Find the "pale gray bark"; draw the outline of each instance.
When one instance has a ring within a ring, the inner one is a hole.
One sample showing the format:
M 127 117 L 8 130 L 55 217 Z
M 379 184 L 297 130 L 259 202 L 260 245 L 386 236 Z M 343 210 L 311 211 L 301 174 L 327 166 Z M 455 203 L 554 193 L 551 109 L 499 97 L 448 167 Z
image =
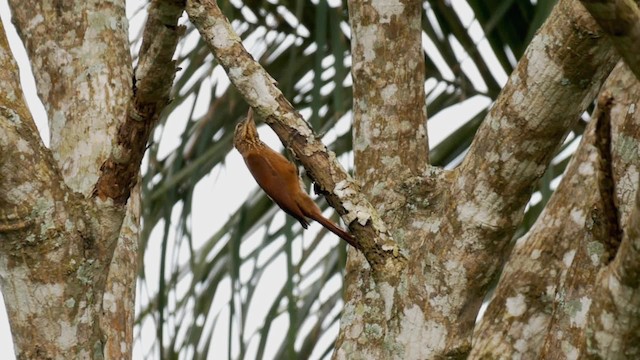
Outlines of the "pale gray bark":
M 637 50 L 640 46 L 640 11 L 635 0 L 581 0 L 581 2 L 595 19 L 599 25 L 609 36 L 613 44 L 636 77 L 640 80 L 640 55 Z
M 638 355 L 639 261 L 638 211 L 638 113 L 637 84 L 623 82 L 631 76 L 622 66 L 610 78 L 593 119 L 561 185 L 537 223 L 508 256 L 509 243 L 523 215 L 533 184 L 541 177 L 570 128 L 590 104 L 618 58 L 608 38 L 577 0 L 561 0 L 532 42 L 477 134 L 466 158 L 457 169 L 446 171 L 429 166 L 424 97 L 424 60 L 420 44 L 422 3 L 415 1 L 351 1 L 354 96 L 354 145 L 357 183 L 349 177 L 275 85 L 275 81 L 248 54 L 213 0 L 187 1 L 186 12 L 240 93 L 290 148 L 358 239 L 358 251 L 349 251 L 344 308 L 334 359 L 526 358 L 631 357 Z M 135 77 L 129 58 L 122 1 L 51 5 L 12 2 L 17 25 L 33 62 L 36 79 L 52 127 L 51 150 L 44 147 L 23 102 L 15 68 L 4 37 L 0 37 L 0 207 L 0 275 L 17 351 L 23 358 L 125 358 L 130 357 L 138 210 L 134 189 L 146 139 L 168 97 L 175 64 L 170 60 L 183 29 L 175 25 L 184 4 L 167 0 L 153 2 Z M 475 318 L 489 285 L 505 262 L 509 259 L 488 312 L 474 331 Z M 636 31 L 626 31 L 633 44 Z
M 508 262 L 490 306 L 478 327 L 472 357 L 577 358 L 598 354 L 602 359 L 634 358 L 640 342 L 636 317 L 632 313 L 638 309 L 638 291 L 637 280 L 624 279 L 625 268 L 634 275 L 637 270 L 638 253 L 630 251 L 636 230 L 634 223 L 635 194 L 638 184 L 639 146 L 638 116 L 635 109 L 638 105 L 638 83 L 626 66 L 620 63 L 603 88 L 598 107 L 586 131 L 580 147 L 568 167 L 565 177 L 530 232 L 519 240 Z M 626 305 L 616 309 L 611 300 L 619 296 Z
M 361 192 L 359 187 L 336 160 L 335 154 L 327 150 L 326 146 L 317 138 L 306 122 L 283 95 L 276 85 L 276 81 L 257 63 L 245 49 L 229 23 L 213 0 L 187 1 L 186 11 L 190 20 L 198 30 L 219 63 L 223 66 L 231 81 L 249 104 L 262 119 L 272 127 L 274 131 L 305 167 L 309 176 L 314 180 L 327 200 L 338 212 L 344 221 L 357 236 L 360 248 L 371 265 L 378 268 L 381 276 L 395 277 L 404 268 L 404 257 L 399 253 L 397 244 L 391 237 L 387 228 L 371 205 Z
M 463 164 L 451 172 L 427 171 L 421 177 L 404 179 L 404 187 L 384 189 L 387 202 L 373 204 L 378 208 L 390 209 L 382 214 L 383 219 L 399 219 L 389 226 L 396 234 L 402 234 L 409 258 L 407 276 L 398 287 L 388 290 L 388 284 L 371 284 L 366 267 L 354 265 L 356 261 L 352 256 L 349 269 L 354 273 L 347 277 L 347 301 L 342 319 L 337 358 L 366 358 L 371 355 L 382 358 L 415 359 L 447 357 L 465 357 L 470 351 L 475 319 L 489 284 L 500 268 L 514 230 L 521 220 L 531 186 L 543 173 L 568 130 L 588 105 L 615 62 L 611 47 L 579 3 L 572 1 L 561 1 L 530 45 L 476 136 Z M 390 308 L 387 319 L 376 337 L 366 334 L 367 325 L 380 323 L 381 313 Z M 373 11 L 356 0 L 350 8 L 350 14 L 355 17 L 359 8 Z M 402 301 L 390 302 L 380 301 L 399 291 Z M 353 37 L 368 36 L 354 31 Z M 393 63 L 395 55 L 384 59 Z M 360 61 L 354 52 L 354 65 Z M 365 174 L 370 169 L 356 169 Z M 391 69 L 397 65 L 383 66 Z
M 40 97 L 47 111 L 51 135 L 51 149 L 45 148 L 22 99 L 22 91 L 16 78 L 18 72 L 1 30 L 0 55 L 3 92 L 12 96 L 0 98 L 0 233 L 0 264 L 2 287 L 17 355 L 25 359 L 108 359 L 130 358 L 133 345 L 133 324 L 137 246 L 140 214 L 139 191 L 134 190 L 149 133 L 168 99 L 176 65 L 171 60 L 182 28 L 175 26 L 183 8 L 180 2 L 157 1 L 151 6 L 135 89 L 131 81 L 133 72 L 123 1 L 84 1 L 61 3 L 11 2 L 14 22 L 29 54 Z
M 429 167 L 425 123 L 423 76 L 423 57 L 420 47 L 420 3 L 408 1 L 350 2 L 353 56 L 356 176 L 363 186 L 361 190 L 349 179 L 276 87 L 273 79 L 252 60 L 212 0 L 188 1 L 187 12 L 236 87 L 299 159 L 356 235 L 362 251 L 350 251 L 346 280 L 346 299 L 334 359 L 392 358 L 397 359 L 458 358 L 483 355 L 507 357 L 537 341 L 546 354 L 558 354 L 564 349 L 571 355 L 582 350 L 572 342 L 571 330 L 577 323 L 584 349 L 586 315 L 582 310 L 558 312 L 551 328 L 566 332 L 571 348 L 539 324 L 550 319 L 536 316 L 518 326 L 514 337 L 506 336 L 504 330 L 485 330 L 503 314 L 521 316 L 528 311 L 526 294 L 516 294 L 493 304 L 494 317 L 489 316 L 475 334 L 477 340 L 471 348 L 475 320 L 486 291 L 508 256 L 509 243 L 521 219 L 533 184 L 541 177 L 567 133 L 593 99 L 618 58 L 609 41 L 577 0 L 561 0 L 526 52 L 480 129 L 462 165 L 451 172 Z M 574 164 L 591 168 L 596 176 L 584 175 L 583 183 L 597 190 L 577 201 L 602 207 L 604 213 L 579 213 L 567 219 L 584 224 L 602 251 L 566 254 L 553 258 L 560 267 L 573 263 L 592 267 L 583 272 L 549 271 L 543 281 L 528 276 L 523 286 L 561 289 L 555 282 L 562 281 L 562 295 L 581 306 L 585 293 L 593 294 L 598 267 L 617 252 L 616 235 L 620 225 L 607 192 L 612 192 L 616 157 L 607 154 L 609 121 L 594 121 L 584 140 L 595 139 L 590 152 L 577 154 Z M 562 234 L 569 243 L 577 233 L 568 226 Z M 635 193 L 636 179 L 630 182 L 627 193 Z M 494 338 L 505 342 L 505 346 L 486 343 Z M 546 227 L 546 235 L 560 230 L 553 226 Z M 365 193 L 373 208 L 363 199 Z
M 366 250 L 375 249 L 356 227 L 355 232 L 364 252 L 350 252 L 346 282 L 347 300 L 334 356 L 338 358 L 391 358 L 416 359 L 442 357 L 462 357 L 470 352 L 473 324 L 488 285 L 502 265 L 512 235 L 522 216 L 532 184 L 542 176 L 556 149 L 593 98 L 616 61 L 611 45 L 578 1 L 562 1 L 534 40 L 478 133 L 466 159 L 458 169 L 448 172 L 427 167 L 428 161 L 424 107 L 410 106 L 424 98 L 422 54 L 419 47 L 421 9 L 416 2 L 350 2 L 354 82 L 356 175 L 384 223 L 374 222 L 374 229 L 390 229 L 408 262 L 391 259 L 391 272 Z M 323 159 L 331 159 L 274 85 L 274 81 L 248 56 L 226 21 L 212 1 L 191 1 L 186 8 L 190 17 L 249 104 L 256 108 L 322 187 L 329 190 L 328 197 L 352 229 L 361 214 L 346 205 L 361 190 L 353 186 L 336 188 L 344 179 L 341 168 Z M 397 245 L 389 243 L 389 251 Z
M 611 151 L 613 178 L 615 189 L 613 200 L 617 208 L 618 221 L 621 227 L 618 239 L 621 243 L 613 260 L 599 270 L 594 287 L 593 299 L 587 321 L 587 355 L 610 359 L 624 359 L 640 357 L 640 279 L 640 275 L 639 204 L 638 180 L 640 176 L 640 114 L 637 109 L 640 105 L 640 82 L 632 74 L 626 65 L 621 63 L 616 71 L 608 80 L 603 94 L 611 103 L 609 114 L 612 124 L 611 138 L 612 142 Z

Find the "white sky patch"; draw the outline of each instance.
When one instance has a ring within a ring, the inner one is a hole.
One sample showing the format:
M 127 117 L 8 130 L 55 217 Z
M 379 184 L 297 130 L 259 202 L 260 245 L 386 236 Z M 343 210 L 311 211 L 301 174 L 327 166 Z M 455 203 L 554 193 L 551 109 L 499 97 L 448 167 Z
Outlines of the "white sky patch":
M 454 74 L 448 66 L 447 62 L 443 58 L 434 42 L 423 32 L 422 35 L 422 45 L 426 52 L 430 54 L 430 56 L 436 67 L 438 71 L 442 74 L 445 79 L 450 80 L 455 78 Z M 429 15 L 434 13 L 428 11 L 426 16 L 432 19 Z M 430 91 L 429 87 L 427 87 L 427 93 Z M 439 32 L 439 29 L 435 28 L 436 32 Z
M 45 146 L 49 147 L 49 128 L 47 120 L 47 114 L 42 103 L 37 95 L 35 80 L 31 70 L 30 63 L 23 44 L 20 40 L 15 28 L 11 22 L 11 12 L 6 1 L 0 1 L 0 20 L 3 24 L 12 54 L 14 57 L 19 68 L 21 85 L 23 87 L 24 97 L 27 104 L 32 115 Z M 44 19 L 39 15 L 31 20 L 27 29 L 33 28 Z M 47 85 L 41 84 L 44 89 Z
M 514 297 L 510 297 L 506 299 L 506 307 L 509 314 L 514 317 L 518 317 L 525 313 L 527 309 L 527 305 L 526 304 L 524 295 L 519 294 Z
M 455 105 L 446 108 L 432 117 L 428 113 L 429 119 L 427 123 L 429 138 L 429 144 L 432 149 L 470 119 L 473 116 L 478 113 L 478 110 L 487 107 L 491 101 L 489 98 L 477 95 L 470 98 Z M 458 114 L 469 114 L 469 116 L 461 116 Z

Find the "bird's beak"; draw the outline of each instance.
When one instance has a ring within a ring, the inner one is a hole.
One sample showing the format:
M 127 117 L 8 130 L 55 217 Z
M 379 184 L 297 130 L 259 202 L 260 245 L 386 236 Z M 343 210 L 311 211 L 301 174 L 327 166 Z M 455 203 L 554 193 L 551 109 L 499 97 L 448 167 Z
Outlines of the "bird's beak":
M 249 108 L 247 116 L 244 120 L 239 122 L 236 126 L 234 134 L 234 146 L 239 149 L 243 146 L 243 144 L 248 142 L 250 143 L 259 141 L 259 138 L 256 127 L 252 108 Z
M 244 133 L 251 123 L 255 128 L 255 122 L 253 116 L 253 111 L 251 107 L 250 106 L 247 115 L 244 119 L 237 123 L 235 130 L 236 136 L 240 133 Z
M 251 108 L 250 106 L 247 115 L 247 117 L 245 121 L 247 123 L 251 123 L 255 128 L 255 123 L 253 110 L 252 106 Z

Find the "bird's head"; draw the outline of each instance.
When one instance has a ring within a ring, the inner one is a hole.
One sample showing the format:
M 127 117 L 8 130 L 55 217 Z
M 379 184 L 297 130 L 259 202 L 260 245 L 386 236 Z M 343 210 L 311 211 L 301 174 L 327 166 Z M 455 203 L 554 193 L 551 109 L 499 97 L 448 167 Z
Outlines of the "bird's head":
M 252 108 L 250 108 L 245 119 L 236 125 L 234 136 L 234 145 L 241 153 L 250 147 L 255 147 L 261 143 L 256 127 Z

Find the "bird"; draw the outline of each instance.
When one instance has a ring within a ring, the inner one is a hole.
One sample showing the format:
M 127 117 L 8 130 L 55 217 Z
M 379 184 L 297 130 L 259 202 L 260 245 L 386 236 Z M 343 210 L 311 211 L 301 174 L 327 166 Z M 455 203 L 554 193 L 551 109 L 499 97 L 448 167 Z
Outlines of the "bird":
M 260 140 L 255 124 L 252 107 L 248 109 L 247 118 L 236 125 L 234 136 L 234 146 L 242 156 L 247 167 L 258 184 L 273 201 L 284 211 L 299 221 L 303 228 L 307 229 L 309 225 L 308 218 L 316 221 L 355 248 L 357 247 L 354 237 L 331 221 L 323 216 L 321 210 L 301 186 L 296 166 L 279 153 L 273 150 Z

